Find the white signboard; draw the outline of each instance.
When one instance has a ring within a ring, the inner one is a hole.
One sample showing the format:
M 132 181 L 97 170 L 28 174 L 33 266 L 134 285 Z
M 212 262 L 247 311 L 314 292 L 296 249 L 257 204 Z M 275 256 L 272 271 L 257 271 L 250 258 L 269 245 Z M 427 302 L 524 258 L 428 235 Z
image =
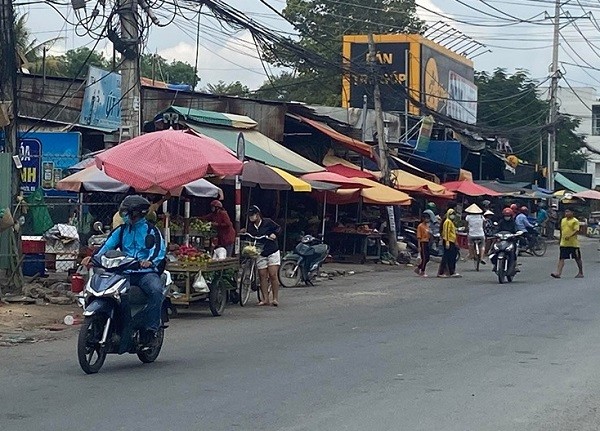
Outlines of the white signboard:
M 477 120 L 477 102 L 478 90 L 476 85 L 453 71 L 449 72 L 448 98 L 446 110 L 446 114 L 450 117 L 463 122 L 471 124 L 475 124 Z

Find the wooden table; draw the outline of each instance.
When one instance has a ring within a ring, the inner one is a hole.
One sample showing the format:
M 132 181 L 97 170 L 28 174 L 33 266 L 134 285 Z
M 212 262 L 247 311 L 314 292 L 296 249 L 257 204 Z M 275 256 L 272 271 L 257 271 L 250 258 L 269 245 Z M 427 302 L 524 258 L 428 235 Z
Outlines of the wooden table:
M 173 282 L 179 287 L 183 288 L 184 292 L 172 298 L 173 305 L 188 306 L 193 302 L 204 301 L 208 300 L 209 306 L 213 316 L 219 316 L 223 313 L 230 291 L 237 289 L 237 274 L 239 270 L 239 258 L 228 258 L 223 260 L 213 260 L 203 263 L 189 262 L 185 263 L 177 262 L 171 262 L 167 263 L 166 270 L 170 272 Z M 200 293 L 195 291 L 193 287 L 193 283 L 196 276 L 199 271 L 201 271 L 209 287 L 209 293 Z
M 331 254 L 334 259 L 342 261 L 348 261 L 362 263 L 379 260 L 381 256 L 381 241 L 382 235 L 378 233 L 339 232 L 331 232 L 326 235 L 327 242 L 331 249 Z

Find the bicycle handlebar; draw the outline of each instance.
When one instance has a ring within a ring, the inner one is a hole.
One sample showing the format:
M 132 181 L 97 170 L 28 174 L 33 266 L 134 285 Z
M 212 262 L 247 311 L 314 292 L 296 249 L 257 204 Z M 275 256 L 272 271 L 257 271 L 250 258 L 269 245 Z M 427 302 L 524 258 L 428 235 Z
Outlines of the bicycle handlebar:
M 266 239 L 274 241 L 273 239 L 266 235 L 259 236 L 255 236 L 246 232 L 242 233 L 239 233 L 239 236 L 247 236 L 251 238 L 252 239 L 257 240 Z

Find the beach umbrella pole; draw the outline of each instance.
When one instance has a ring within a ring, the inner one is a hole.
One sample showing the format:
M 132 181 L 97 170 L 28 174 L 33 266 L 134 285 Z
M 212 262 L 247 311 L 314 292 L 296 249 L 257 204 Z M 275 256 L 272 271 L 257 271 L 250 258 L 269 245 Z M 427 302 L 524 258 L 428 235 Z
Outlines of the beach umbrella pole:
M 287 236 L 287 226 L 288 210 L 289 196 L 289 192 L 285 190 L 284 216 L 284 222 L 283 243 L 283 250 L 284 254 L 286 252 Z
M 191 200 L 187 199 L 184 202 L 184 226 L 185 230 L 184 239 L 184 244 L 189 247 L 190 241 L 189 227 L 190 215 L 190 201 Z

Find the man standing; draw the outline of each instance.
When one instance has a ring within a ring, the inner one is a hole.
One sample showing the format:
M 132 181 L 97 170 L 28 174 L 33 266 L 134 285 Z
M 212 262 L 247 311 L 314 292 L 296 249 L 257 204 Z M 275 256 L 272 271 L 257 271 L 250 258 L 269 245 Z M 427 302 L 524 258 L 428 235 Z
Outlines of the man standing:
M 558 207 L 556 204 L 552 204 L 548 215 L 549 217 L 547 225 L 547 238 L 553 240 L 554 238 L 554 233 L 558 220 Z
M 547 230 L 549 217 L 547 211 L 545 210 L 545 206 L 542 202 L 538 206 L 538 210 L 536 216 L 536 220 L 538 224 L 541 228 L 542 230 L 541 234 L 544 236 L 548 236 Z
M 565 217 L 561 220 L 560 227 L 560 254 L 556 272 L 550 275 L 554 278 L 561 278 L 561 276 L 564 265 L 566 259 L 574 258 L 578 267 L 579 271 L 575 278 L 583 278 L 583 268 L 579 243 L 578 239 L 579 225 L 578 219 L 573 216 L 573 211 L 568 208 L 565 211 Z

